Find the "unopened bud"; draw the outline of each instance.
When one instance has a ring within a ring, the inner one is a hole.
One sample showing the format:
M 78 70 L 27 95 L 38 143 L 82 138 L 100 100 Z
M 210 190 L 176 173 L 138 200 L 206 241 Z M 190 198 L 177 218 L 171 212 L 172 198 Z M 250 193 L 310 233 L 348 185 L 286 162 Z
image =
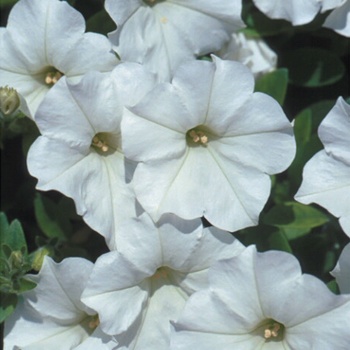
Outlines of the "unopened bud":
M 7 86 L 0 88 L 0 108 L 1 112 L 5 115 L 9 115 L 13 113 L 19 108 L 21 103 L 20 98 L 16 90 Z
M 24 262 L 23 259 L 23 253 L 22 255 L 21 251 L 12 251 L 10 256 L 9 259 L 10 263 L 14 268 L 19 269 L 21 268 Z
M 42 247 L 35 252 L 34 257 L 32 263 L 32 268 L 36 271 L 40 271 L 42 265 L 44 260 L 44 258 L 46 255 L 50 255 L 51 251 L 46 247 Z

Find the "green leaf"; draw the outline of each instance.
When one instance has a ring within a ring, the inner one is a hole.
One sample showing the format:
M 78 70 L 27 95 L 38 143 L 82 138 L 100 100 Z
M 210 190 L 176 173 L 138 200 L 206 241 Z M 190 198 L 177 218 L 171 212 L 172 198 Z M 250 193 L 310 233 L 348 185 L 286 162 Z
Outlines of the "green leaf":
M 259 91 L 265 93 L 269 95 L 275 99 L 282 105 L 283 105 L 286 94 L 288 83 L 288 70 L 283 68 L 274 71 L 263 76 L 256 82 L 255 91 Z
M 20 0 L 0 0 L 0 5 L 1 7 L 5 6 L 9 6 L 13 5 Z
M 14 220 L 7 228 L 3 230 L 6 226 L 6 222 L 4 220 L 3 222 L 3 226 L 1 230 L 1 237 L 0 241 L 1 247 L 6 246 L 7 246 L 13 251 L 23 251 L 26 255 L 27 251 L 27 247 L 25 238 L 23 230 L 21 225 L 19 221 L 18 220 Z
M 263 224 L 259 224 L 259 226 L 252 227 L 245 229 L 241 231 L 242 235 L 239 239 L 247 246 L 254 243 L 257 247 L 258 251 L 266 251 L 271 249 L 284 251 L 292 253 L 292 249 L 283 231 L 279 228 Z
M 34 207 L 36 219 L 38 224 L 40 228 L 47 237 L 51 238 L 55 237 L 61 239 L 66 239 L 66 230 L 70 230 L 71 228 L 68 218 L 63 215 L 59 209 L 58 205 L 48 198 L 38 193 L 37 192 L 34 202 Z
M 98 33 L 106 35 L 106 34 L 115 30 L 116 29 L 116 25 L 114 22 L 105 10 L 101 10 L 88 19 L 86 26 L 86 31 Z
M 243 3 L 243 8 L 242 17 L 247 26 L 248 27 L 242 30 L 245 34 L 251 37 L 271 36 L 285 32 L 293 31 L 292 25 L 288 22 L 284 20 L 272 20 L 265 15 L 250 4 Z
M 327 287 L 328 287 L 330 291 L 336 294 L 339 294 L 339 288 L 335 280 L 331 280 L 331 281 L 327 283 Z
M 305 87 L 321 87 L 333 84 L 341 79 L 345 73 L 346 69 L 342 61 L 335 55 L 329 51 L 317 48 L 311 48 L 307 47 L 288 51 L 281 59 L 281 65 L 287 67 L 289 70 L 289 77 L 292 84 Z
M 286 236 L 289 240 L 294 239 L 307 234 L 311 231 L 312 228 L 320 226 L 328 222 L 328 216 L 319 210 L 310 206 L 295 202 L 288 202 L 286 203 L 277 205 L 271 209 L 268 213 L 264 215 L 262 219 L 265 224 L 271 225 L 282 229 Z
M 4 321 L 9 316 L 13 313 L 17 304 L 18 298 L 15 294 L 6 294 L 0 293 L 0 323 Z
M 35 288 L 37 284 L 34 282 L 25 278 L 21 278 L 20 281 L 20 287 L 18 291 L 20 293 L 22 293 L 30 290 Z

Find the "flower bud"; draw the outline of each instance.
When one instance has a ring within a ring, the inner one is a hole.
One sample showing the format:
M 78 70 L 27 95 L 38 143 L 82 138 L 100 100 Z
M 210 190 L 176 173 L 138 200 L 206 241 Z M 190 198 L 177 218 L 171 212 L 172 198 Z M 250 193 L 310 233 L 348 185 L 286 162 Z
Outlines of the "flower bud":
M 9 261 L 11 265 L 12 266 L 16 269 L 20 269 L 23 265 L 24 262 L 23 255 L 21 252 L 22 251 L 12 251 L 10 257 L 9 256 Z
M 9 115 L 13 113 L 19 108 L 21 103 L 20 98 L 16 90 L 7 86 L 5 87 L 1 87 L 0 90 L 0 108 L 1 112 L 5 115 Z
M 42 265 L 44 260 L 44 258 L 46 255 L 50 255 L 50 253 L 53 253 L 46 247 L 42 247 L 35 252 L 34 257 L 32 263 L 32 269 L 34 269 L 36 271 L 40 271 Z

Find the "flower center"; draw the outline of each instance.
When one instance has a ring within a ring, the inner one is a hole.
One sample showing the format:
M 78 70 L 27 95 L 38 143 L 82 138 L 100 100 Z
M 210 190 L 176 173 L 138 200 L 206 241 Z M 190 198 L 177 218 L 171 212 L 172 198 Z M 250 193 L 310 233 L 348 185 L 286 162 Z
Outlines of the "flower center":
M 283 333 L 284 327 L 280 323 L 272 321 L 272 322 L 267 325 L 264 330 L 264 337 L 266 340 L 276 338 L 281 338 L 281 336 Z
M 118 138 L 114 135 L 110 133 L 100 132 L 102 133 L 97 133 L 92 139 L 91 143 L 91 147 L 99 154 L 105 156 L 109 155 L 115 152 L 118 148 L 117 142 Z
M 213 139 L 213 135 L 209 129 L 204 126 L 200 125 L 196 127 L 187 131 L 186 135 L 186 139 L 187 145 L 191 147 L 198 146 L 207 146 L 208 142 Z
M 58 82 L 58 81 L 64 74 L 59 71 L 53 67 L 49 67 L 45 72 L 44 79 L 45 84 L 50 86 L 53 85 Z
M 156 5 L 158 3 L 166 1 L 167 0 L 143 0 L 146 5 L 151 6 L 151 7 Z
M 99 318 L 97 313 L 96 315 L 92 316 L 91 317 L 88 323 L 88 325 L 89 329 L 93 330 L 97 328 L 98 327 L 100 323 Z
M 282 341 L 284 337 L 284 333 L 285 329 L 284 325 L 272 319 L 267 319 L 260 323 L 258 327 L 255 329 L 254 333 L 259 335 L 263 337 L 265 340 L 265 342 L 274 341 Z
M 154 279 L 164 279 L 168 277 L 168 272 L 166 268 L 167 267 L 160 267 L 160 269 L 159 267 L 151 278 Z

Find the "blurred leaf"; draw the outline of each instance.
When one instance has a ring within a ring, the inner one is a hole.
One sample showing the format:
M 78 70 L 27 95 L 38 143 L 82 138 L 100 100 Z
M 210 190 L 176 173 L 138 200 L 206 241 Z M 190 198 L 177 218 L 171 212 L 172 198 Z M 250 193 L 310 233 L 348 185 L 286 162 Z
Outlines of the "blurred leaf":
M 295 202 L 288 202 L 288 203 L 276 205 L 268 213 L 263 216 L 262 221 L 266 224 L 278 227 L 282 229 L 288 239 L 294 239 L 309 233 L 312 228 L 323 225 L 324 223 L 328 222 L 328 217 L 321 211 L 312 207 Z
M 5 6 L 9 6 L 13 5 L 18 1 L 20 0 L 0 0 L 0 5 L 1 7 Z
M 288 51 L 284 55 L 281 60 L 281 65 L 287 67 L 289 70 L 290 83 L 300 86 L 309 87 L 320 87 L 332 84 L 340 80 L 345 73 L 345 67 L 342 61 L 334 54 L 326 50 L 315 48 L 307 47 Z
M 270 73 L 263 75 L 256 83 L 255 87 L 255 91 L 259 91 L 265 93 L 269 95 L 275 99 L 282 105 L 283 105 L 287 89 L 288 83 L 288 70 L 283 68 L 274 71 Z
M 284 32 L 293 31 L 292 25 L 288 22 L 284 20 L 272 20 L 258 10 L 251 4 L 247 4 L 243 1 L 243 8 L 242 17 L 247 26 L 248 27 L 242 30 L 245 34 L 251 37 L 270 36 L 282 33 Z
M 86 26 L 86 31 L 98 33 L 106 35 L 106 34 L 115 30 L 116 29 L 116 25 L 114 22 L 105 10 L 101 10 L 88 19 Z
M 339 288 L 335 280 L 333 280 L 329 282 L 328 281 L 327 286 L 331 292 L 336 293 L 334 294 L 339 294 Z
M 275 227 L 261 223 L 259 226 L 252 227 L 239 231 L 242 235 L 238 238 L 247 246 L 254 243 L 257 247 L 258 251 L 265 251 L 273 249 L 278 250 L 289 252 L 292 252 L 290 245 L 282 230 L 276 227 Z
M 6 294 L 0 293 L 0 323 L 4 321 L 6 318 L 12 314 L 16 307 L 18 298 L 15 294 Z
M 7 246 L 13 251 L 24 251 L 24 253 L 27 253 L 27 246 L 23 230 L 21 225 L 19 221 L 18 220 L 14 220 L 6 229 L 2 230 L 1 229 L 1 234 L 0 243 L 3 248 L 3 246 Z
M 18 291 L 20 293 L 22 293 L 31 290 L 35 288 L 37 284 L 34 282 L 25 278 L 21 278 L 20 281 L 20 287 Z
M 67 233 L 71 230 L 71 226 L 69 220 L 61 211 L 58 205 L 48 198 L 38 193 L 37 192 L 34 202 L 34 206 L 35 214 L 38 224 L 40 228 L 47 237 L 52 238 L 54 237 L 65 240 Z
M 0 212 L 0 243 L 2 243 L 2 239 L 5 232 L 9 226 L 9 224 L 5 213 L 4 212 Z

